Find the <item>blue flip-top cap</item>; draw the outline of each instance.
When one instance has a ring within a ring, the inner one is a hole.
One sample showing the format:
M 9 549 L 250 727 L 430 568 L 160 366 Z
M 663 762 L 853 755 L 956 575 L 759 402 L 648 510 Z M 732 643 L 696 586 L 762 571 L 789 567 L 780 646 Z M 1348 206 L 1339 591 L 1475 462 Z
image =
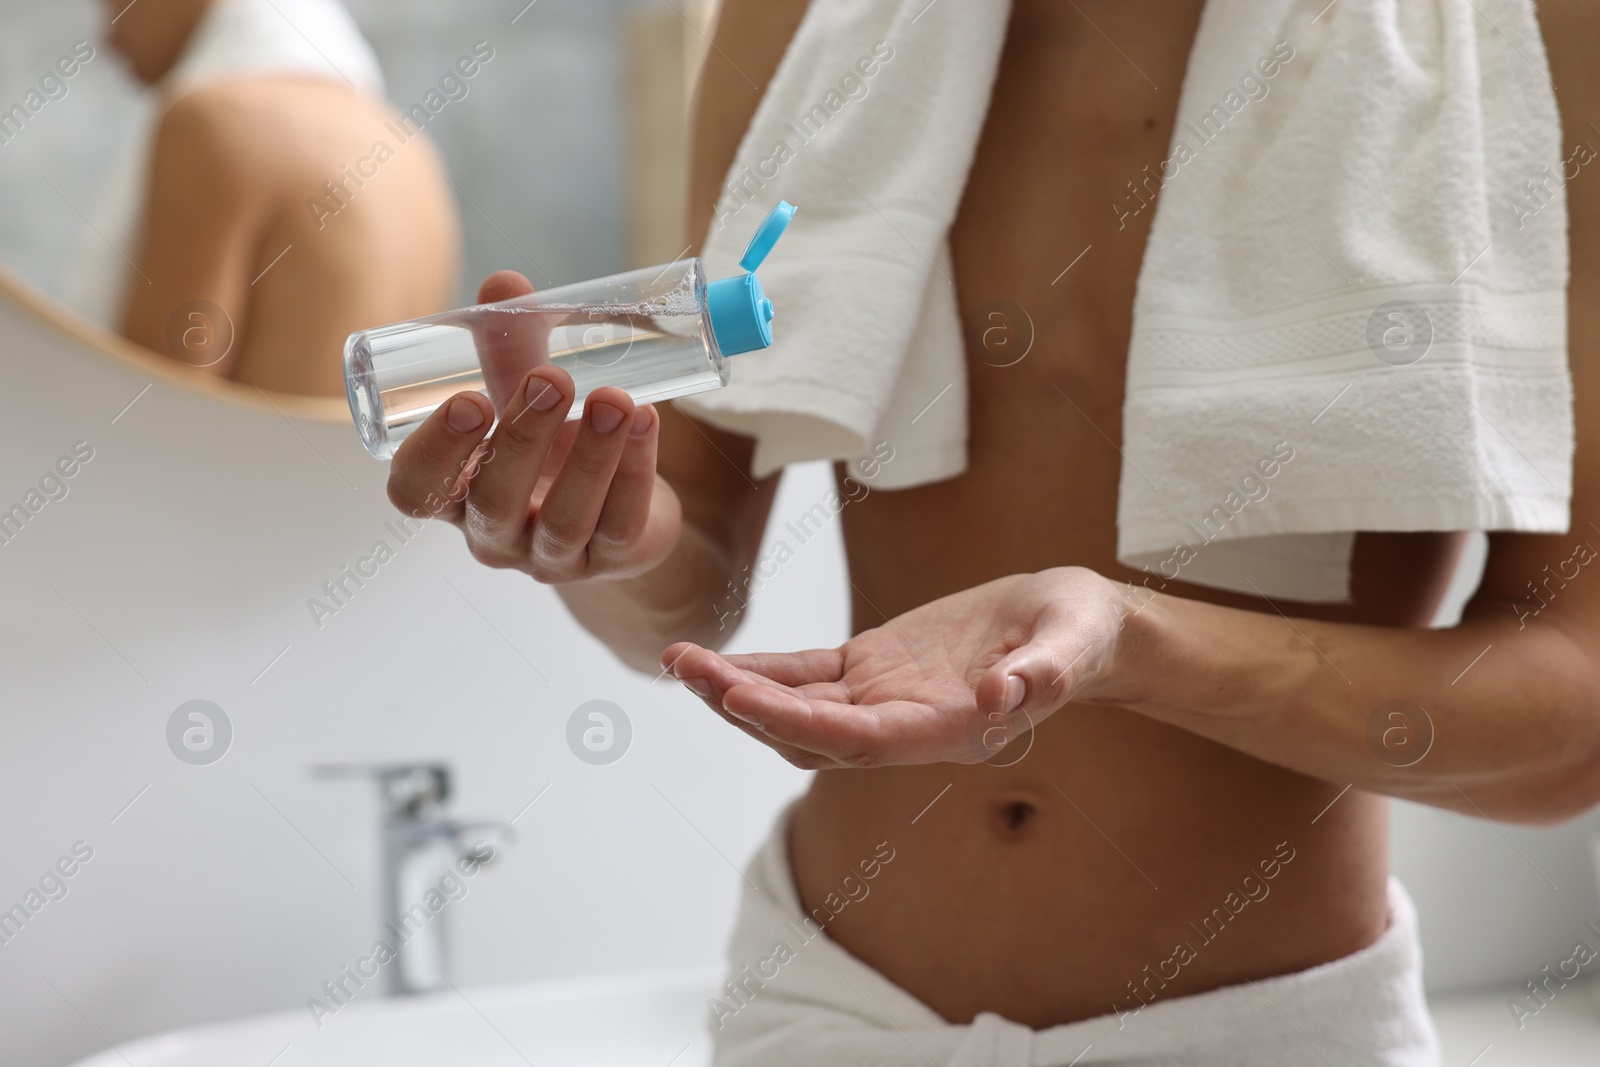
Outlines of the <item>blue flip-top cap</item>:
M 773 342 L 771 323 L 775 311 L 755 273 L 787 228 L 797 209 L 792 204 L 780 201 L 759 226 L 739 264 L 746 273 L 711 282 L 707 288 L 708 310 L 717 347 L 724 357 L 769 347 Z

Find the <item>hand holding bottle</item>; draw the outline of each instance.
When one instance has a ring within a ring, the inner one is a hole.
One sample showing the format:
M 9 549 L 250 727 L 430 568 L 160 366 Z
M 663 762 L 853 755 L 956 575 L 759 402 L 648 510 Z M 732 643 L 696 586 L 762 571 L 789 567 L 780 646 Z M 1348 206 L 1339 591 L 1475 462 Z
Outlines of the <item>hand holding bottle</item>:
M 796 208 L 782 201 L 762 220 L 740 262 L 742 273 L 710 282 L 698 257 L 545 291 L 536 299 L 525 277 L 505 271 L 486 279 L 475 307 L 354 333 L 345 344 L 344 361 L 351 411 L 363 443 L 377 458 L 392 458 L 390 500 L 409 515 L 449 520 L 462 528 L 474 558 L 489 566 L 520 569 L 547 584 L 642 574 L 664 561 L 678 543 L 683 527 L 679 498 L 655 472 L 660 420 L 650 403 L 721 387 L 729 381 L 727 357 L 771 346 L 774 309 L 754 273 L 788 227 Z
M 472 386 L 489 393 L 499 414 L 510 383 L 535 365 L 549 363 L 562 368 L 575 383 L 573 419 L 578 417 L 591 390 L 604 386 L 622 387 L 638 403 L 653 403 L 728 385 L 728 357 L 771 346 L 774 309 L 755 273 L 791 222 L 796 208 L 782 201 L 762 221 L 739 263 L 743 273 L 711 281 L 698 257 L 546 290 L 535 297 L 528 292 L 415 320 L 360 331 L 347 338 L 343 358 L 347 393 L 353 418 L 366 449 L 378 459 L 391 458 L 399 444 L 455 391 Z
M 388 486 L 390 500 L 407 515 L 448 520 L 461 528 L 474 558 L 491 567 L 520 569 L 543 583 L 562 583 L 597 577 L 624 577 L 650 569 L 665 558 L 680 536 L 681 509 L 675 493 L 655 472 L 660 417 L 651 405 L 638 405 L 625 389 L 605 385 L 588 392 L 581 419 L 567 420 L 576 390 L 571 375 L 536 352 L 546 330 L 506 330 L 483 348 L 484 378 L 490 397 L 475 391 L 460 392 L 441 405 L 406 438 L 394 455 Z M 519 274 L 501 271 L 485 281 L 478 299 L 492 303 L 530 294 L 532 286 Z M 515 368 L 534 366 L 519 377 Z

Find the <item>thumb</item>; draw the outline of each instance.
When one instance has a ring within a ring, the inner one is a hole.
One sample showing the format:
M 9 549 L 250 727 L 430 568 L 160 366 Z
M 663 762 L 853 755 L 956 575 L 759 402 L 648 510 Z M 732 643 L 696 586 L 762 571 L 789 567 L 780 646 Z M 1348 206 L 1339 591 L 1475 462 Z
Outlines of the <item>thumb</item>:
M 1069 701 L 1084 683 L 1102 671 L 1114 644 L 1117 627 L 1114 621 L 1090 617 L 1055 605 L 1042 613 L 1027 642 L 1007 654 L 985 672 L 975 692 L 978 709 L 988 720 L 1015 729 L 1019 723 L 1037 723 Z
M 554 321 L 551 316 L 503 312 L 483 312 L 475 326 L 480 364 L 485 374 L 485 386 L 497 414 L 503 413 L 528 371 L 548 362 L 548 334 Z M 536 307 L 531 283 L 521 274 L 506 270 L 489 276 L 479 289 L 479 305 L 490 305 L 524 297 L 521 306 Z

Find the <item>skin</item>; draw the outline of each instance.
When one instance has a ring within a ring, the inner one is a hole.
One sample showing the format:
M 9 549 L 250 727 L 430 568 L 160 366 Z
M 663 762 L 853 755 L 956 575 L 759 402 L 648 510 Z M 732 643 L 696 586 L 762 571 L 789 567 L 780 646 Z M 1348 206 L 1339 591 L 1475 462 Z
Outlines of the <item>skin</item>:
M 951 240 L 964 322 L 995 298 L 1028 308 L 1038 341 L 1024 362 L 998 369 L 969 337 L 970 464 L 963 476 L 916 489 L 868 494 L 842 512 L 858 636 L 838 650 L 721 658 L 713 602 L 754 556 L 776 481 L 749 482 L 750 442 L 660 410 L 638 436 L 595 426 L 597 410 L 619 427 L 638 415 L 625 394 L 597 393 L 582 424 L 560 428 L 571 384 L 549 367 L 530 376 L 562 398 L 549 413 L 514 417 L 484 445 L 490 402 L 461 395 L 408 439 L 394 463 L 390 497 L 413 514 L 439 490 L 477 558 L 555 583 L 576 616 L 635 667 L 663 664 L 729 722 L 817 775 L 796 813 L 789 849 L 804 906 L 815 908 L 881 840 L 898 850 L 867 905 L 844 909 L 827 933 L 952 1022 L 989 1010 L 1038 1028 L 1314 966 L 1368 946 L 1386 926 L 1386 793 L 1495 818 L 1537 822 L 1569 817 L 1600 800 L 1599 582 L 1570 581 L 1527 627 L 1512 605 L 1544 565 L 1570 557 L 1576 537 L 1495 534 L 1486 579 L 1456 631 L 1426 631 L 1462 547 L 1457 534 L 1359 535 L 1348 605 L 1293 606 L 1293 622 L 1262 601 L 1173 582 L 1150 594 L 1114 558 L 1119 419 L 1132 299 L 1150 213 L 1119 223 L 1106 205 L 1145 164 L 1165 157 L 1199 0 L 1018 0 L 987 124 Z M 692 226 L 702 233 L 734 149 L 805 6 L 803 0 L 738 0 L 725 6 L 696 112 Z M 1578 420 L 1574 520 L 1600 513 L 1600 442 L 1592 414 L 1600 383 L 1582 355 L 1600 336 L 1600 186 L 1572 182 L 1572 346 Z M 1599 16 L 1572 0 L 1539 5 L 1570 145 L 1586 138 L 1584 118 L 1600 109 L 1600 76 L 1581 50 Z M 1400 697 L 1430 709 L 1435 746 L 1409 769 L 1384 761 L 1366 739 L 1375 708 Z M 1178 942 L 1200 943 L 1190 924 L 1269 871 L 1271 901 L 1250 908 L 1168 980 L 1148 977 Z M 1097 260 L 1051 285 L 1074 250 L 1089 243 Z M 1487 643 L 1496 645 L 1460 686 L 1451 683 Z M 527 291 L 520 278 L 497 275 L 498 292 Z
M 422 136 L 403 143 L 384 125 L 398 116 L 382 102 L 342 82 L 299 76 L 242 76 L 204 85 L 166 102 L 154 142 L 140 246 L 134 259 L 142 276 L 130 276 L 120 329 L 127 338 L 215 374 L 286 394 L 343 395 L 341 352 L 347 334 L 362 328 L 438 312 L 450 306 L 458 256 L 457 224 L 442 165 L 432 145 Z M 155 82 L 169 70 L 208 4 L 194 0 L 144 0 L 124 10 L 125 0 L 107 0 L 113 44 L 141 80 Z M 310 210 L 312 199 L 334 209 L 323 184 L 345 182 L 344 206 L 331 215 Z M 381 139 L 395 151 L 392 159 L 361 164 Z M 359 187 L 342 167 L 366 169 Z

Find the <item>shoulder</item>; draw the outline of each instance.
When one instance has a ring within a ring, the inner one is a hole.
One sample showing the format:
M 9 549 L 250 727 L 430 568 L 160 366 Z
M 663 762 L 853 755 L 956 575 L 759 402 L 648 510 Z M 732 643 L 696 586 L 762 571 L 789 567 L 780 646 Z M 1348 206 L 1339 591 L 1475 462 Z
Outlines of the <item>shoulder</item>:
M 153 174 L 157 185 L 169 185 L 185 192 L 204 191 L 215 199 L 264 187 L 284 165 L 281 107 L 276 107 L 257 79 L 239 79 L 199 87 L 168 100 L 157 123 L 151 151 Z
M 384 104 L 344 85 L 319 79 L 290 76 L 265 76 L 228 79 L 192 89 L 168 101 L 158 125 L 154 150 L 158 167 L 164 161 L 176 168 L 214 180 L 250 187 L 266 187 L 303 174 L 308 168 L 322 169 L 342 153 L 356 132 L 380 128 L 388 111 Z
M 1595 5 L 1591 0 L 1533 0 L 1533 5 L 1540 20 L 1565 25 L 1576 26 L 1593 25 L 1600 22 L 1600 6 Z
M 1590 0 L 1535 0 L 1534 7 L 1547 49 L 1552 52 L 1565 51 L 1577 46 L 1587 53 L 1592 52 L 1592 43 L 1600 29 L 1600 5 Z
M 167 101 L 158 119 L 151 139 L 147 209 L 158 217 L 183 219 L 191 226 L 239 225 L 252 215 L 251 208 L 267 198 L 274 182 L 271 155 L 248 101 L 231 86 L 206 86 Z

